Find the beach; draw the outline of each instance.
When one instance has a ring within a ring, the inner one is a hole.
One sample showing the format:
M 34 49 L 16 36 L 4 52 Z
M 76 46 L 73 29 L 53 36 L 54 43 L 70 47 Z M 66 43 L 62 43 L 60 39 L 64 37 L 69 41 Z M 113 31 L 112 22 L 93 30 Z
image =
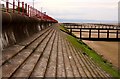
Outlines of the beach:
M 110 41 L 97 41 L 85 40 L 81 40 L 85 43 L 91 48 L 99 54 L 101 55 L 106 59 L 114 65 L 112 66 L 118 67 L 118 57 L 119 53 L 118 55 L 119 47 L 120 42 Z M 79 37 L 79 33 L 76 33 L 74 32 L 75 35 Z M 84 38 L 86 35 L 87 34 L 84 34 Z M 102 35 L 103 37 L 106 35 Z

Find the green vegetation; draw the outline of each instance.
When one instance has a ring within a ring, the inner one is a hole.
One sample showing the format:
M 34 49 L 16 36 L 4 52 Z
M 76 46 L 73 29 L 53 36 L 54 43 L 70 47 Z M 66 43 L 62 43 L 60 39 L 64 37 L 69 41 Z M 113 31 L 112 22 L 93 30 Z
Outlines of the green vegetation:
M 72 33 L 70 33 L 67 29 L 67 27 L 66 29 L 62 23 L 60 27 L 59 25 L 59 29 L 62 31 L 66 32 L 66 33 L 71 35 L 75 37 L 77 37 Z
M 79 50 L 81 49 L 84 53 L 85 52 L 89 57 L 93 58 L 91 59 L 95 61 L 93 62 L 95 62 L 104 70 L 108 73 L 112 75 L 114 77 L 120 77 L 120 72 L 118 72 L 118 70 L 114 68 L 113 68 L 112 64 L 107 61 L 108 60 L 101 58 L 103 57 L 99 55 L 93 50 L 83 42 L 81 41 L 83 40 L 79 40 L 72 36 L 73 35 L 68 35 L 67 37 L 68 41 L 70 41 L 73 45 L 73 46 Z M 67 32 L 69 31 L 67 29 L 63 27 L 63 25 L 60 27 L 59 28 L 61 29 Z
M 69 30 L 68 32 L 67 27 L 66 29 L 62 23 L 60 27 L 59 25 L 59 29 L 65 32 L 69 33 Z

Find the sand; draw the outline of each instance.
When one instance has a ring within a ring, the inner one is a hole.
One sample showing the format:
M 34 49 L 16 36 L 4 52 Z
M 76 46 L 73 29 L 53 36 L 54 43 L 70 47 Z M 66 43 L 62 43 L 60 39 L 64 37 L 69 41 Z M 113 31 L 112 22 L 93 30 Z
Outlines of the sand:
M 83 42 L 84 42 L 94 50 L 99 54 L 104 55 L 102 56 L 114 65 L 114 66 L 118 67 L 118 42 L 113 42 L 99 41 L 95 41 L 83 40 Z
M 98 54 L 103 55 L 103 57 L 113 64 L 113 66 L 118 67 L 118 52 L 119 50 L 120 52 L 120 50 L 117 49 L 119 49 L 118 43 L 120 44 L 120 42 L 115 42 L 105 41 L 93 41 L 87 40 L 83 40 L 83 42 L 84 42 L 90 47 L 98 53 Z M 79 36 L 79 33 L 73 33 L 77 36 Z M 86 35 L 87 34 L 83 35 L 86 36 Z M 96 36 L 96 35 L 95 34 L 95 36 Z

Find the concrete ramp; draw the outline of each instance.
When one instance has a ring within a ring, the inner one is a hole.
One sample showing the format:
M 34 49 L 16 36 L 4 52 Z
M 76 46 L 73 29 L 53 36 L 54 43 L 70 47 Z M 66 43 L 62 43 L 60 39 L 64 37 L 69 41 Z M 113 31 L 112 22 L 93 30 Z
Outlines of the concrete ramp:
M 68 34 L 65 34 L 62 32 L 57 28 L 53 26 L 54 27 L 49 27 L 36 34 L 21 42 L 7 48 L 3 50 L 2 55 L 3 53 L 2 60 L 2 73 L 3 78 L 10 78 L 14 77 L 25 78 L 33 78 L 37 77 L 44 78 L 57 77 L 70 78 L 82 78 L 80 77 L 87 78 L 99 79 L 103 78 L 103 79 L 111 77 L 111 76 L 94 63 L 88 56 L 82 54 L 81 50 L 76 49 L 70 42 L 66 40 L 66 35 Z

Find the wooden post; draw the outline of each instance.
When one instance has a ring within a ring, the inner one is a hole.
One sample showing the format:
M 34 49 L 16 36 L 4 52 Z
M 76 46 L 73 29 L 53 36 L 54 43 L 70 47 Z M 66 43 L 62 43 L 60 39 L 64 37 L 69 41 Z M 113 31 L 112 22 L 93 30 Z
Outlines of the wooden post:
M 91 38 L 91 29 L 89 29 L 89 38 Z
M 96 28 L 96 25 L 94 25 L 94 28 Z
M 100 30 L 98 28 L 98 38 L 100 38 Z
M 82 37 L 82 30 L 80 28 L 80 40 Z
M 116 37 L 117 39 L 119 34 L 118 33 L 118 29 L 116 33 Z
M 70 30 L 70 34 L 72 34 L 72 27 Z
M 107 38 L 109 38 L 109 30 L 107 30 Z

